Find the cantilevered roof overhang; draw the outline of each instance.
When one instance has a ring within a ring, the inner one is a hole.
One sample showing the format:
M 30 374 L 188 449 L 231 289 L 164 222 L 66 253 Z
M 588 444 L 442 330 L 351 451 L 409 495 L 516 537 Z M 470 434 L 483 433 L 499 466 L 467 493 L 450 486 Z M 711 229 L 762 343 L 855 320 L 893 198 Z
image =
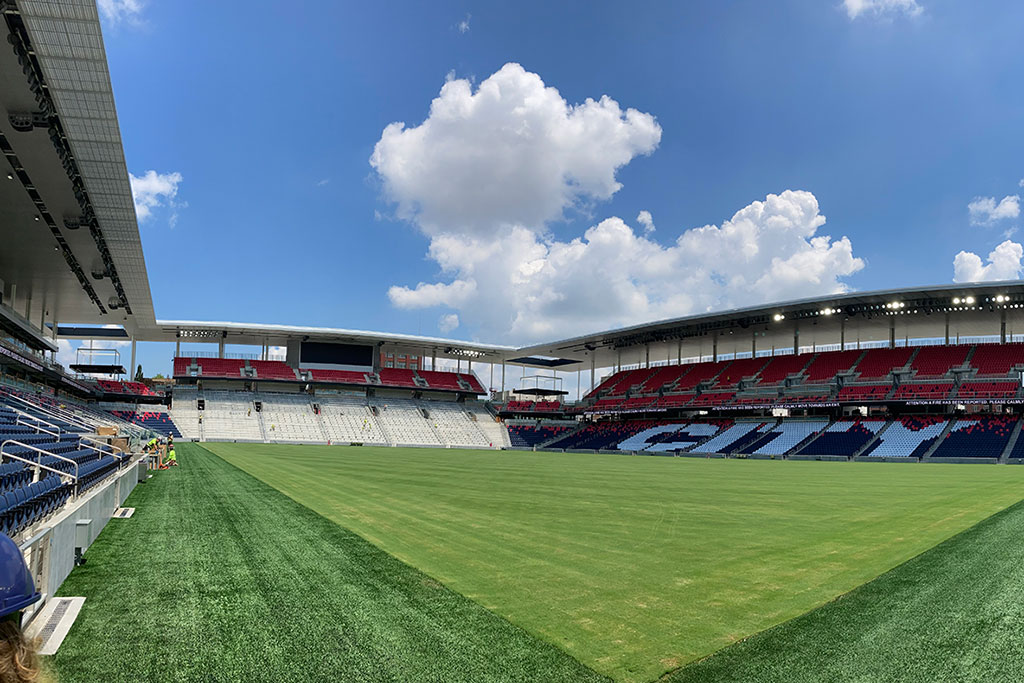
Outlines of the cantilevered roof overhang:
M 0 13 L 0 141 L 0 278 L 3 282 L 3 304 L 22 315 L 41 331 L 54 321 L 85 323 L 118 323 L 131 329 L 155 321 L 151 296 L 125 161 L 95 0 L 1 0 Z
M 572 359 L 583 365 L 571 369 L 625 365 L 649 362 L 675 362 L 717 356 L 760 354 L 794 349 L 836 348 L 842 344 L 887 342 L 904 343 L 910 340 L 962 340 L 967 338 L 1024 335 L 1024 280 L 906 288 L 838 294 L 687 316 L 569 338 L 519 349 L 519 355 Z
M 466 359 L 485 362 L 499 362 L 515 353 L 515 347 L 425 336 L 335 328 L 227 322 L 177 321 L 160 320 L 151 328 L 140 330 L 139 339 L 147 341 L 220 343 L 221 339 L 227 344 L 286 346 L 289 341 L 312 341 L 393 346 L 439 357 Z

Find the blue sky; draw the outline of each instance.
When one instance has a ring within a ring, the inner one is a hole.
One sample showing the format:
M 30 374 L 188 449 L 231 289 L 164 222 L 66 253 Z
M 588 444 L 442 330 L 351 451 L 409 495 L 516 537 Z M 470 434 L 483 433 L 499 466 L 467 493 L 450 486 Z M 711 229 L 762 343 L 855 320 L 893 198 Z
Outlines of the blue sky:
M 101 0 L 104 34 L 129 172 L 150 182 L 137 183 L 141 233 L 158 317 L 319 325 L 526 343 L 710 308 L 846 290 L 1021 276 L 1019 198 L 1024 170 L 1022 66 L 1017 29 L 1024 21 L 1021 3 L 894 0 L 644 3 L 495 3 L 178 2 Z M 149 373 L 170 368 L 167 349 L 152 348 L 141 355 Z M 430 107 L 448 81 L 444 113 Z M 406 124 L 388 141 L 381 137 L 393 121 Z

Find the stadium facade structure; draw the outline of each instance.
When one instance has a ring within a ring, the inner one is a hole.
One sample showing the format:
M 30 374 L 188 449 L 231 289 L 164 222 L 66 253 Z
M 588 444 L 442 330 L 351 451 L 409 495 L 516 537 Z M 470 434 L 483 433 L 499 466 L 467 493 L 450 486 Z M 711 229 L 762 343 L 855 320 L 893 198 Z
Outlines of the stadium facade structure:
M 306 394 L 315 412 L 317 394 L 344 392 L 372 409 L 375 400 L 476 399 L 493 391 L 504 400 L 497 408 L 504 417 L 531 417 L 538 412 L 564 417 L 620 415 L 698 418 L 717 415 L 764 415 L 782 409 L 804 414 L 829 408 L 837 416 L 846 405 L 897 407 L 997 402 L 1000 413 L 1020 400 L 1018 366 L 993 374 L 973 365 L 974 346 L 939 376 L 925 376 L 915 364 L 920 352 L 892 356 L 892 367 L 863 372 L 866 365 L 889 362 L 871 349 L 1011 343 L 1024 337 L 1024 282 L 981 283 L 841 294 L 677 318 L 524 347 L 358 330 L 226 322 L 170 321 L 156 319 L 128 178 L 97 10 L 92 0 L 3 0 L 0 4 L 10 49 L 0 51 L 1 102 L 0 143 L 7 167 L 0 178 L 0 228 L 5 239 L 0 255 L 0 321 L 5 335 L 0 354 L 6 374 L 20 382 L 35 382 L 84 401 L 124 402 L 127 416 L 136 404 L 159 426 L 166 397 L 146 384 L 84 381 L 54 362 L 61 338 L 131 341 L 131 369 L 137 342 L 210 343 L 210 351 L 199 356 L 227 360 L 226 346 L 251 345 L 251 357 L 213 367 L 207 359 L 176 353 L 175 376 L 186 392 L 243 390 L 253 394 Z M 506 379 L 509 364 L 556 376 L 575 372 L 579 385 L 591 387 L 584 401 L 570 406 L 553 393 L 541 402 Z M 302 349 L 316 345 L 371 349 L 356 365 L 331 358 L 310 363 Z M 474 374 L 473 363 L 494 368 L 485 384 Z M 288 349 L 284 363 L 274 364 L 269 350 L 276 346 Z M 862 351 L 836 360 L 834 369 L 828 353 Z M 664 366 L 700 367 L 685 376 Z M 455 370 L 456 379 L 435 373 L 439 365 Z M 992 391 L 974 384 L 983 380 L 1000 383 Z M 322 427 L 311 434 L 329 439 L 330 430 Z M 910 392 L 909 384 L 941 385 Z M 790 371 L 775 377 L 778 365 Z
M 197 439 L 621 451 L 654 454 L 850 460 L 1024 462 L 1020 414 L 1024 342 L 1024 282 L 979 283 L 832 295 L 666 320 L 525 347 L 356 330 L 244 323 L 158 320 L 155 315 L 124 156 L 96 5 L 92 0 L 0 0 L 5 49 L 0 49 L 0 477 L 0 526 L 22 543 L 42 591 L 52 594 L 140 478 L 139 444 L 161 432 Z M 175 342 L 173 391 L 149 382 L 87 381 L 55 362 L 62 338 L 130 341 L 133 369 L 137 342 Z M 556 389 L 510 386 L 505 371 L 511 365 L 554 376 L 572 373 L 589 389 L 583 400 L 568 404 Z M 113 426 L 127 439 L 120 449 L 98 443 L 98 433 Z M 238 344 L 254 347 L 248 358 L 230 357 L 225 347 Z M 181 353 L 182 344 L 209 343 L 209 353 Z M 283 361 L 269 357 L 275 345 L 288 350 Z M 489 366 L 486 386 L 473 369 Z

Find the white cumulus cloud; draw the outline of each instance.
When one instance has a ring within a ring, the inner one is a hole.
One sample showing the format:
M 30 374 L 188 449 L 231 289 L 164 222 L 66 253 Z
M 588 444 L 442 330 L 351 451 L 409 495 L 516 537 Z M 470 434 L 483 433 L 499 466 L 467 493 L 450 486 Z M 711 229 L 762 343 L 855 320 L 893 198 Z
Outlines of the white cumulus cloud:
M 980 256 L 974 252 L 961 251 L 954 257 L 954 282 L 976 282 L 1010 280 L 1019 279 L 1024 269 L 1022 262 L 1024 255 L 1024 247 L 1019 243 L 1010 240 L 1006 240 L 994 248 L 989 254 L 987 262 L 983 262 Z
M 652 215 L 649 211 L 643 210 L 639 212 L 636 221 L 643 226 L 645 236 L 646 235 L 652 233 L 656 229 L 654 224 Z
M 467 33 L 470 29 L 470 23 L 471 15 L 467 13 L 466 17 L 457 24 L 457 28 L 460 33 Z
M 442 315 L 439 321 L 438 326 L 440 331 L 443 333 L 447 333 L 457 329 L 460 323 L 458 315 L 454 313 Z
M 98 0 L 97 5 L 100 12 L 103 17 L 112 24 L 116 24 L 122 21 L 136 22 L 140 18 L 144 3 L 140 0 Z
M 1020 195 L 1010 195 L 1005 197 L 997 203 L 995 197 L 977 197 L 968 204 L 968 209 L 971 223 L 978 225 L 990 224 L 1004 219 L 1017 218 L 1020 214 Z
M 137 177 L 129 172 L 129 178 L 137 217 L 141 221 L 146 220 L 152 216 L 153 209 L 163 206 L 172 207 L 171 223 L 176 222 L 176 209 L 181 205 L 176 200 L 179 185 L 183 179 L 182 175 L 178 172 L 164 173 L 158 173 L 154 170 L 149 170 L 143 175 Z
M 563 242 L 518 226 L 494 236 L 439 235 L 432 239 L 429 255 L 452 282 L 390 288 L 391 301 L 402 308 L 446 307 L 457 310 L 484 333 L 525 342 L 554 338 L 712 309 L 849 290 L 840 279 L 863 268 L 864 262 L 854 256 L 851 241 L 817 234 L 825 220 L 812 193 L 802 191 L 786 191 L 749 204 L 719 226 L 706 226 L 682 232 L 673 244 L 665 246 L 640 234 L 619 218 L 611 217 L 588 229 L 582 237 Z
M 437 281 L 393 285 L 387 293 L 393 305 L 402 309 L 442 308 L 441 329 L 457 320 L 474 334 L 526 342 L 736 305 L 847 291 L 843 278 L 865 267 L 848 240 L 818 233 L 825 222 L 813 193 L 787 190 L 748 205 L 720 224 L 673 232 L 676 241 L 665 244 L 654 239 L 654 222 L 649 210 L 638 213 L 636 230 L 618 217 L 606 218 L 573 239 L 557 239 L 547 227 L 575 208 L 609 198 L 620 189 L 616 171 L 636 157 L 654 152 L 663 131 L 651 114 L 623 107 L 607 96 L 570 105 L 555 89 L 517 64 L 507 64 L 474 89 L 469 81 L 449 77 L 424 122 L 413 127 L 394 122 L 385 129 L 370 160 L 398 217 L 414 224 L 430 239 L 428 257 L 440 268 Z
M 881 16 L 895 14 L 904 14 L 910 16 L 919 16 L 923 11 L 923 7 L 915 0 L 843 0 L 843 5 L 850 19 L 855 19 L 863 15 Z
M 452 233 L 481 235 L 518 226 L 540 231 L 547 222 L 560 218 L 565 210 L 589 201 L 608 199 L 620 188 L 615 172 L 638 155 L 652 153 L 661 139 L 661 129 L 652 115 L 632 109 L 624 110 L 609 96 L 572 105 L 534 74 L 511 62 L 483 81 L 475 91 L 469 80 L 449 78 L 431 104 L 428 118 L 418 126 L 408 127 L 400 121 L 387 125 L 369 161 L 381 178 L 387 198 L 395 203 L 397 216 L 415 223 L 429 235 Z

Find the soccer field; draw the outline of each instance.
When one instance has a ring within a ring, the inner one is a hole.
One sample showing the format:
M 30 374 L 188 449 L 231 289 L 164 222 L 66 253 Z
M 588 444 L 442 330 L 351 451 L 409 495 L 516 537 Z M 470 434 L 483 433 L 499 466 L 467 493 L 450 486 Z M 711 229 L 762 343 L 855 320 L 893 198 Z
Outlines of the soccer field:
M 621 681 L 648 681 L 743 638 L 797 616 L 873 578 L 1024 497 L 1024 468 L 941 465 L 901 465 L 755 461 L 443 450 L 231 444 L 206 444 L 211 451 L 303 504 L 541 638 L 556 644 L 593 669 Z

